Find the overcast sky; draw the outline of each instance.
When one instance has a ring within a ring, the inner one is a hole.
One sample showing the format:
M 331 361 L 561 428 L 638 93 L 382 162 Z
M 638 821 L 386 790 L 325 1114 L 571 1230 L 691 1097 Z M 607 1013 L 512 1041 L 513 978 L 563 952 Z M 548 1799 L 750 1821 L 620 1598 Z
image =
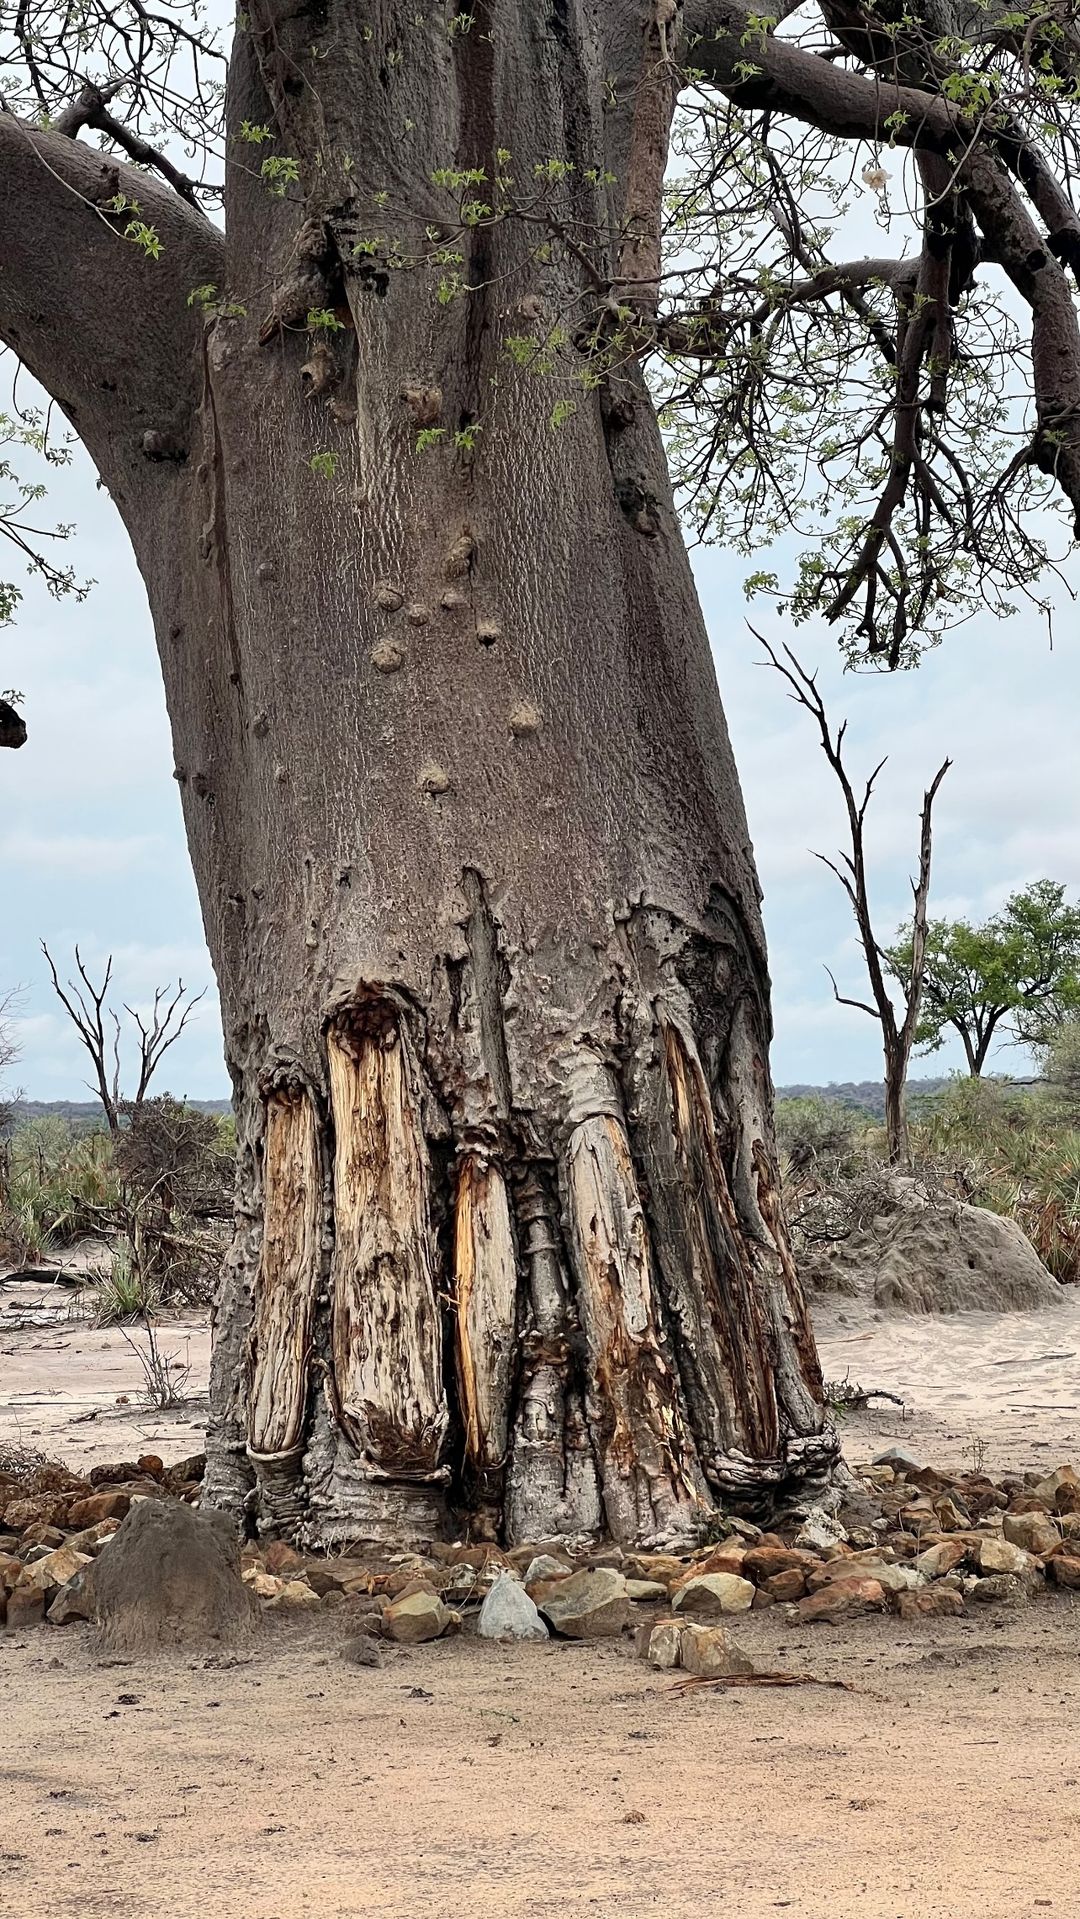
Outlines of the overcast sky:
M 166 1081 L 172 1091 L 202 1098 L 228 1095 L 212 979 L 184 842 L 164 704 L 145 597 L 118 518 L 83 457 L 51 489 L 54 513 L 79 527 L 68 554 L 98 585 L 81 606 L 29 590 L 17 624 L 0 633 L 0 685 L 22 690 L 32 736 L 20 753 L 0 752 L 0 988 L 21 986 L 19 1078 L 28 1097 L 81 1097 L 85 1072 L 77 1041 L 51 996 L 38 941 L 67 956 L 77 939 L 92 968 L 113 952 L 119 997 L 142 1005 L 159 982 L 212 986 L 198 1017 L 170 1057 Z M 923 787 L 946 753 L 954 759 L 936 811 L 934 913 L 984 915 L 1016 887 L 1046 875 L 1080 892 L 1080 757 L 1076 749 L 1080 660 L 1076 615 L 1062 592 L 1053 649 L 1034 614 L 973 623 L 958 632 L 914 673 L 891 677 L 844 674 L 832 636 L 804 628 L 796 639 L 803 661 L 818 668 L 833 716 L 849 718 L 849 760 L 854 773 L 889 755 L 871 816 L 870 839 L 880 928 L 890 937 L 906 907 Z M 777 1082 L 880 1078 L 876 1029 L 866 1015 L 834 1005 L 824 966 L 832 966 L 842 990 L 861 990 L 859 957 L 841 889 L 808 849 L 834 850 L 843 836 L 840 800 L 807 715 L 792 707 L 776 674 L 756 664 L 758 650 L 744 623 L 743 562 L 710 549 L 694 558 L 762 875 L 775 993 Z M 961 1063 L 950 1049 L 914 1070 L 933 1073 Z M 1017 1071 L 1023 1059 L 1010 1048 L 997 1054 L 998 1069 Z M 754 620 L 773 637 L 784 637 L 783 624 L 758 611 Z

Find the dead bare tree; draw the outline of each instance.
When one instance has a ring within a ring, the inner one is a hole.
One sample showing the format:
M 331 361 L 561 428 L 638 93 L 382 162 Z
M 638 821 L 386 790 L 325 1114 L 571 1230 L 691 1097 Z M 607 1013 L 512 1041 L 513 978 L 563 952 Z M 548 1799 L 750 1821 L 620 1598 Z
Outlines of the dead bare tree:
M 40 946 L 49 967 L 53 988 L 70 1018 L 94 1067 L 93 1087 L 101 1101 L 110 1133 L 119 1133 L 122 1113 L 142 1106 L 154 1074 L 165 1052 L 179 1039 L 206 990 L 191 996 L 180 979 L 175 990 L 169 985 L 155 989 L 152 1009 L 147 1019 L 125 1002 L 123 1007 L 138 1032 L 138 1072 L 135 1096 L 129 1101 L 122 1097 L 120 1052 L 122 1028 L 118 1014 L 107 1003 L 114 961 L 109 954 L 100 986 L 94 985 L 76 945 L 75 964 L 81 985 L 69 980 L 65 991 L 45 941 Z
M 913 905 L 909 968 L 897 979 L 903 998 L 903 1013 L 899 1016 L 886 982 L 889 962 L 874 932 L 868 896 L 865 832 L 866 815 L 876 781 L 887 761 L 883 758 L 867 779 L 860 799 L 856 794 L 842 756 L 848 721 L 844 720 L 833 734 L 815 675 L 809 674 L 788 646 L 782 648 L 787 665 L 761 635 L 757 635 L 772 665 L 790 687 L 790 697 L 812 715 L 817 725 L 822 748 L 842 790 L 848 819 L 851 851 L 838 854 L 839 863 L 820 853 L 813 854 L 837 877 L 851 905 L 865 959 L 873 1004 L 841 994 L 831 970 L 826 967 L 837 1003 L 864 1011 L 880 1025 L 883 1040 L 886 1126 L 889 1164 L 905 1164 L 909 1155 L 904 1093 L 910 1058 L 917 1031 L 923 990 L 932 850 L 932 807 L 941 783 L 952 762 L 946 758 L 924 795 L 921 817 L 918 877 L 912 881 Z

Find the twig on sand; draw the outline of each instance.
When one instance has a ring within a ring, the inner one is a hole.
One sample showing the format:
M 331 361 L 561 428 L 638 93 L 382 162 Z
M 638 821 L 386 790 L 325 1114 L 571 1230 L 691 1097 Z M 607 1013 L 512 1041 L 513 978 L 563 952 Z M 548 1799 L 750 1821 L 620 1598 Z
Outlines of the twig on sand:
M 703 1689 L 728 1688 L 781 1688 L 805 1686 L 817 1686 L 862 1694 L 869 1697 L 880 1697 L 841 1679 L 825 1679 L 807 1673 L 753 1672 L 754 1673 L 713 1676 L 693 1675 L 675 1683 L 669 1690 L 680 1695 Z

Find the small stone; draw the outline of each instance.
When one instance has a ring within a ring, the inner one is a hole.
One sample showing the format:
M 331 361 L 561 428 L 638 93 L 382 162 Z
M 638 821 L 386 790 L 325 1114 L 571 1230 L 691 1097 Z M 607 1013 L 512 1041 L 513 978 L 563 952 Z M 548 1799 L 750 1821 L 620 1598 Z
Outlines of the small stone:
M 864 1577 L 852 1577 L 844 1579 L 836 1579 L 799 1602 L 795 1612 L 799 1624 L 809 1624 L 822 1622 L 833 1623 L 872 1611 L 882 1611 L 885 1606 L 885 1594 L 877 1580 Z
M 107 1519 L 123 1520 L 130 1509 L 131 1497 L 127 1491 L 114 1489 L 94 1493 L 73 1503 L 68 1514 L 68 1523 L 78 1529 L 91 1527 Z
M 774 1603 L 793 1602 L 803 1597 L 806 1591 L 806 1575 L 799 1567 L 793 1567 L 770 1575 L 763 1581 L 758 1594 L 765 1593 Z
M 523 1582 L 527 1588 L 535 1581 L 564 1578 L 570 1576 L 574 1569 L 570 1564 L 557 1559 L 551 1554 L 542 1553 L 531 1558 L 523 1574 Z
M 1053 1511 L 1062 1514 L 1080 1513 L 1080 1476 L 1070 1465 L 1061 1467 L 1037 1484 L 1034 1489 L 1035 1495 L 1046 1500 Z
M 962 1594 L 943 1585 L 900 1593 L 897 1600 L 897 1610 L 902 1620 L 910 1620 L 928 1616 L 933 1617 L 961 1615 L 965 1609 Z
M 80 1553 L 65 1545 L 48 1553 L 25 1570 L 19 1584 L 23 1586 L 30 1586 L 44 1594 L 47 1600 L 87 1565 L 91 1563 L 90 1556 Z
M 9 1594 L 6 1603 L 6 1628 L 9 1634 L 41 1623 L 44 1617 L 47 1596 L 42 1590 L 26 1585 L 19 1585 Z
M 439 1596 L 429 1591 L 420 1591 L 395 1600 L 383 1612 L 383 1630 L 385 1635 L 399 1643 L 414 1644 L 436 1639 L 445 1632 L 451 1621 L 452 1615 Z
M 990 1537 L 982 1540 L 977 1553 L 977 1562 L 980 1573 L 988 1575 L 1003 1574 L 1020 1575 L 1033 1570 L 1032 1557 L 1027 1551 L 1004 1538 Z
M 353 1636 L 343 1642 L 340 1649 L 340 1656 L 345 1663 L 366 1667 L 381 1667 L 384 1662 L 384 1655 L 378 1641 L 369 1634 L 362 1633 Z
M 255 1566 L 246 1569 L 242 1574 L 243 1581 L 257 1598 L 269 1601 L 276 1599 L 283 1583 L 280 1578 Z
M 480 1637 L 498 1641 L 547 1639 L 549 1635 L 533 1601 L 518 1580 L 507 1572 L 500 1572 L 481 1606 L 477 1630 Z
M 775 1575 L 794 1570 L 807 1574 L 817 1569 L 819 1562 L 815 1554 L 799 1550 L 757 1546 L 745 1552 L 742 1568 L 743 1574 L 759 1583 L 765 1583 Z
M 643 1659 L 659 1670 L 672 1670 L 679 1665 L 681 1637 L 684 1628 L 678 1621 L 666 1620 L 653 1624 L 646 1624 L 639 1628 L 635 1636 L 635 1649 L 638 1657 Z
M 927 1548 L 916 1556 L 914 1563 L 916 1569 L 928 1579 L 936 1579 L 955 1571 L 963 1562 L 970 1550 L 966 1541 L 951 1539 Z
M 1065 1552 L 1057 1552 L 1047 1563 L 1047 1574 L 1058 1585 L 1071 1589 L 1080 1590 L 1080 1556 Z
M 89 1621 L 93 1616 L 93 1598 L 89 1580 L 85 1570 L 80 1570 L 63 1586 L 54 1595 L 47 1609 L 46 1618 L 50 1624 L 62 1625 L 77 1621 Z
M 653 1603 L 665 1601 L 668 1596 L 668 1589 L 666 1585 L 658 1581 L 627 1578 L 626 1583 L 627 1595 L 633 1603 Z
M 874 1457 L 872 1464 L 875 1467 L 887 1466 L 900 1471 L 920 1470 L 921 1462 L 911 1451 L 902 1446 L 892 1446 Z
M 286 1578 L 280 1581 L 278 1591 L 271 1600 L 268 1609 L 295 1610 L 319 1606 L 320 1601 L 319 1597 L 305 1579 Z
M 611 1567 L 575 1573 L 569 1578 L 553 1583 L 539 1604 L 546 1620 L 560 1635 L 577 1639 L 617 1636 L 627 1623 L 630 1603 L 623 1574 Z
M 1061 1529 L 1047 1513 L 1033 1511 L 1016 1513 L 1010 1511 L 1004 1515 L 1003 1530 L 1005 1540 L 1031 1554 L 1044 1558 L 1049 1556 L 1061 1542 Z
M 152 1454 L 147 1454 L 140 1456 L 137 1465 L 140 1474 L 159 1480 L 163 1479 L 165 1471 L 164 1462 L 159 1456 Z
M 753 1602 L 754 1588 L 753 1583 L 733 1573 L 713 1572 L 694 1576 L 679 1587 L 673 1598 L 674 1610 L 700 1616 L 705 1620 L 749 1610 Z
M 751 1674 L 754 1670 L 753 1662 L 725 1629 L 690 1623 L 681 1628 L 679 1647 L 679 1662 L 684 1670 L 694 1675 L 708 1678 Z
M 941 1531 L 947 1533 L 959 1532 L 971 1525 L 971 1516 L 952 1497 L 946 1496 L 933 1502 L 933 1513 Z
M 69 1536 L 66 1542 L 74 1550 L 96 1556 L 116 1533 L 120 1522 L 114 1519 L 101 1521 L 97 1524 Z
M 809 1509 L 795 1539 L 795 1546 L 817 1552 L 823 1552 L 833 1545 L 847 1543 L 847 1533 L 838 1520 L 819 1506 Z
M 265 1571 L 276 1575 L 285 1576 L 303 1572 L 305 1563 L 302 1555 L 287 1541 L 280 1539 L 273 1539 L 267 1547 L 264 1555 Z
M 973 1580 L 970 1586 L 970 1595 L 980 1603 L 1000 1603 L 1015 1606 L 1028 1604 L 1033 1595 L 1031 1585 L 1015 1574 L 999 1573 Z

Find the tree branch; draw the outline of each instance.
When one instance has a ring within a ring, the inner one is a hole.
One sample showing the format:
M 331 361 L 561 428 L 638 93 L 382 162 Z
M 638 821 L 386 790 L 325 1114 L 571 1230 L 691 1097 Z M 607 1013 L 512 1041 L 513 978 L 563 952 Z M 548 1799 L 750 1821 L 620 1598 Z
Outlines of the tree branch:
M 31 129 L 0 106 L 0 342 L 12 348 L 72 421 L 107 482 L 123 481 L 149 450 L 144 435 L 183 436 L 200 391 L 195 352 L 202 332 L 202 316 L 187 305 L 194 286 L 224 281 L 225 237 L 203 216 L 148 174 L 93 152 L 68 136 Z M 161 246 L 156 259 L 125 234 L 133 203 Z

